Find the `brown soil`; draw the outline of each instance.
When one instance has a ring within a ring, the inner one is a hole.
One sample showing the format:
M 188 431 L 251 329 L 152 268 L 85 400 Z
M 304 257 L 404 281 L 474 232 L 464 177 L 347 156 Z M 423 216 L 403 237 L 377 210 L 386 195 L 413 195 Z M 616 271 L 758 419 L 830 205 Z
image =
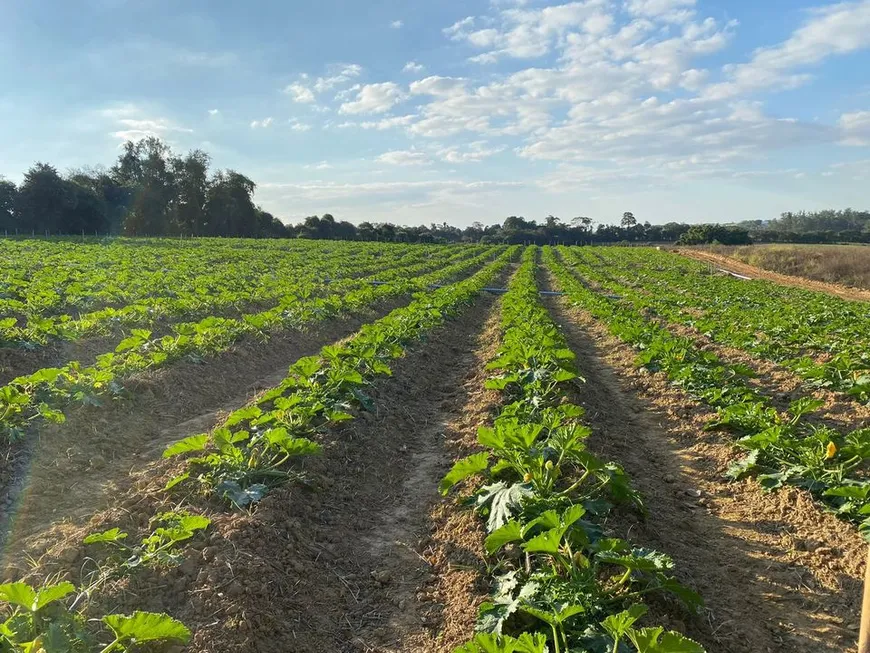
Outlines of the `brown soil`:
M 725 256 L 709 252 L 685 248 L 671 250 L 675 253 L 719 266 L 726 270 L 756 279 L 764 279 L 784 285 L 835 295 L 843 299 L 861 301 L 870 301 L 870 290 L 865 290 L 786 275 L 762 269 Z
M 668 383 L 666 377 L 634 368 L 635 351 L 610 335 L 602 325 L 564 300 L 551 300 L 550 307 L 564 327 L 571 347 L 577 354 L 580 371 L 587 381 L 579 392 L 594 434 L 589 445 L 603 456 L 620 462 L 643 495 L 651 516 L 644 522 L 621 512 L 608 526 L 640 545 L 653 547 L 674 557 L 678 578 L 704 596 L 706 606 L 702 617 L 685 619 L 685 623 L 669 623 L 703 643 L 711 653 L 789 652 L 812 653 L 852 650 L 857 634 L 865 545 L 855 528 L 820 510 L 807 493 L 793 488 L 766 494 L 752 479 L 734 483 L 724 480 L 724 471 L 737 454 L 724 435 L 702 430 L 712 414 Z
M 58 342 L 30 351 L 23 349 L 0 348 L 0 385 L 5 385 L 17 377 L 31 374 L 43 368 L 64 366 L 71 361 L 79 361 L 84 366 L 92 365 L 98 355 L 113 351 L 124 335 L 112 335 L 85 339 L 73 342 Z
M 61 522 L 81 523 L 114 496 L 117 483 L 125 481 L 131 469 L 136 469 L 159 457 L 167 443 L 193 433 L 208 431 L 217 423 L 222 415 L 244 405 L 258 391 L 277 384 L 283 379 L 290 364 L 300 357 L 317 353 L 319 349 L 356 331 L 362 323 L 386 314 L 398 305 L 408 303 L 406 299 L 385 304 L 376 310 L 358 317 L 325 322 L 303 332 L 293 331 L 277 333 L 266 343 L 244 340 L 229 350 L 200 364 L 182 361 L 153 372 L 142 374 L 124 383 L 133 398 L 108 402 L 104 407 L 80 407 L 68 410 L 66 422 L 60 425 L 44 424 L 28 446 L 32 449 L 24 487 L 5 487 L 5 513 L 14 508 L 14 519 L 8 537 L 13 552 L 23 540 L 33 536 L 51 539 L 51 524 Z M 15 450 L 16 455 L 22 456 L 20 444 Z M 9 514 L 1 514 L 5 526 Z
M 156 572 L 146 571 L 110 587 L 103 602 L 112 610 L 167 610 L 195 630 L 191 651 L 403 651 L 447 653 L 471 636 L 478 606 L 488 592 L 480 580 L 483 533 L 475 516 L 437 494 L 437 484 L 454 460 L 473 444 L 477 427 L 489 419 L 498 395 L 483 390 L 483 366 L 498 344 L 496 299 L 486 294 L 463 315 L 393 364 L 394 374 L 369 391 L 378 409 L 323 435 L 324 454 L 305 462 L 308 484 L 285 487 L 270 494 L 250 513 L 229 514 L 215 506 L 198 505 L 212 520 L 212 528 L 189 547 L 188 559 L 180 568 Z M 179 464 L 161 461 L 138 467 L 127 479 L 118 479 L 114 506 L 82 526 L 65 525 L 30 539 L 26 553 L 42 559 L 34 578 L 57 572 L 77 581 L 93 567 L 79 543 L 86 532 L 118 525 L 133 533 L 142 531 L 150 515 L 173 507 L 173 497 L 159 490 L 179 468 Z M 6 576 L 19 578 L 29 567 L 23 555 Z M 212 426 L 214 418 L 192 430 L 181 424 L 174 437 Z
M 485 419 L 487 405 L 478 405 L 472 390 L 477 389 L 481 332 L 494 300 L 486 297 L 449 327 L 433 335 L 425 345 L 394 364 L 394 376 L 379 384 L 374 395 L 378 413 L 356 420 L 340 432 L 329 434 L 324 455 L 311 461 L 309 469 L 323 491 L 291 490 L 282 499 L 277 494 L 228 538 L 224 551 L 240 587 L 256 589 L 262 577 L 248 560 L 275 562 L 282 570 L 267 597 L 253 595 L 246 602 L 264 613 L 251 631 L 240 630 L 232 619 L 201 627 L 193 651 L 214 651 L 232 644 L 245 651 L 322 651 L 347 652 L 378 651 L 448 651 L 472 632 L 476 608 L 486 590 L 477 584 L 482 538 L 471 519 L 445 503 L 437 493 L 437 484 L 454 459 L 450 442 L 464 437 L 453 430 L 467 407 Z M 214 611 L 222 612 L 227 601 L 209 600 Z M 292 540 L 292 551 L 281 551 Z M 451 569 L 458 562 L 466 571 Z

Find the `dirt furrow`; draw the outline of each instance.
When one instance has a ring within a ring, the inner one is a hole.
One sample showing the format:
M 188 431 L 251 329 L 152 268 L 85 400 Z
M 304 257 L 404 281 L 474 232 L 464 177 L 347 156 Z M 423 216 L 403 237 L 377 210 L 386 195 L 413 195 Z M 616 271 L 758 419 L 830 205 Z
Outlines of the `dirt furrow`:
M 382 652 L 447 653 L 471 636 L 478 607 L 489 591 L 481 582 L 483 533 L 475 516 L 437 493 L 437 484 L 456 458 L 473 446 L 476 429 L 490 419 L 499 396 L 483 389 L 484 365 L 498 344 L 498 304 L 494 296 L 482 295 L 477 303 L 392 364 L 393 373 L 365 391 L 375 400 L 376 412 L 359 412 L 357 419 L 322 434 L 323 453 L 304 462 L 305 483 L 277 488 L 247 513 L 193 501 L 213 521 L 209 531 L 186 546 L 185 560 L 179 567 L 155 570 L 143 569 L 106 587 L 93 608 L 128 612 L 134 609 L 168 612 L 192 628 L 195 637 L 187 650 L 197 653 L 225 651 L 308 653 L 323 650 L 338 653 Z M 51 574 L 78 582 L 92 566 L 81 543 L 86 533 L 117 526 L 132 532 L 143 530 L 150 515 L 173 508 L 177 497 L 161 490 L 166 481 L 182 469 L 181 461 L 158 461 L 126 477 L 108 510 L 98 513 L 89 524 L 53 532 L 49 552 L 35 571 L 7 570 L 6 575 L 37 582 Z
M 609 527 L 637 543 L 663 551 L 674 558 L 678 577 L 705 597 L 706 607 L 702 617 L 686 618 L 687 633 L 703 642 L 710 652 L 746 653 L 771 651 L 817 653 L 852 650 L 856 640 L 865 544 L 853 527 L 820 510 L 808 494 L 795 488 L 767 494 L 752 480 L 728 483 L 722 474 L 737 454 L 725 435 L 702 430 L 712 413 L 669 384 L 665 376 L 634 368 L 635 351 L 613 337 L 588 314 L 562 299 L 550 301 L 550 307 L 564 327 L 570 345 L 577 355 L 581 374 L 588 380 L 578 392 L 594 434 L 589 444 L 595 451 L 622 464 L 649 506 L 650 516 L 644 521 L 623 513 L 610 520 Z
M 199 363 L 181 361 L 154 372 L 142 374 L 125 383 L 131 394 L 131 400 L 110 401 L 103 407 L 81 407 L 68 411 L 65 424 L 43 426 L 16 463 L 0 503 L 0 517 L 8 551 L 38 553 L 52 542 L 52 524 L 81 524 L 116 495 L 117 484 L 125 482 L 131 470 L 140 469 L 160 456 L 167 443 L 193 433 L 207 431 L 219 422 L 221 416 L 246 404 L 258 392 L 281 382 L 290 364 L 301 357 L 317 353 L 320 348 L 352 334 L 364 323 L 384 315 L 408 299 L 390 301 L 359 317 L 323 322 L 306 331 L 292 331 L 274 335 L 267 343 L 247 341 L 236 344 L 231 350 Z
M 473 517 L 438 496 L 437 484 L 479 424 L 485 423 L 494 397 L 482 392 L 483 353 L 491 334 L 495 300 L 487 295 L 466 313 L 394 364 L 394 376 L 378 384 L 374 397 L 377 413 L 364 413 L 327 444 L 325 455 L 311 461 L 310 472 L 320 479 L 324 491 L 297 499 L 277 521 L 279 529 L 291 523 L 297 539 L 292 584 L 294 594 L 280 605 L 286 622 L 277 640 L 267 641 L 262 632 L 244 642 L 243 649 L 251 651 L 420 652 L 450 651 L 472 633 L 477 607 L 486 592 L 477 582 L 483 538 Z M 229 635 L 218 628 L 203 637 L 203 649 Z M 233 542 L 239 552 L 256 543 L 254 537 Z M 266 525 L 255 517 L 251 533 Z M 250 567 L 235 570 L 246 577 Z

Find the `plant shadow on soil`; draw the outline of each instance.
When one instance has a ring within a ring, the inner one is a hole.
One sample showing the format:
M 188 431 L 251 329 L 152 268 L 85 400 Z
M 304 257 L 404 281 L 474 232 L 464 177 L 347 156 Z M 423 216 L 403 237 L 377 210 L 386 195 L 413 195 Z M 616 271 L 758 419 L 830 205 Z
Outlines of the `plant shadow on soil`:
M 633 368 L 634 352 L 608 334 L 601 325 L 563 299 L 547 302 L 577 356 L 578 371 L 586 380 L 577 390 L 578 403 L 586 409 L 586 420 L 594 431 L 589 443 L 592 450 L 622 465 L 643 497 L 650 513 L 646 521 L 624 511 L 616 512 L 607 527 L 641 546 L 655 548 L 674 557 L 677 578 L 700 593 L 707 605 L 699 616 L 684 615 L 683 623 L 663 614 L 674 614 L 673 606 L 651 604 L 665 626 L 681 628 L 712 652 L 744 653 L 773 651 L 817 653 L 849 650 L 856 638 L 865 545 L 854 528 L 821 511 L 804 492 L 791 488 L 775 493 L 764 493 L 754 481 L 728 482 L 723 475 L 728 463 L 738 455 L 723 434 L 702 431 L 705 411 L 660 377 Z

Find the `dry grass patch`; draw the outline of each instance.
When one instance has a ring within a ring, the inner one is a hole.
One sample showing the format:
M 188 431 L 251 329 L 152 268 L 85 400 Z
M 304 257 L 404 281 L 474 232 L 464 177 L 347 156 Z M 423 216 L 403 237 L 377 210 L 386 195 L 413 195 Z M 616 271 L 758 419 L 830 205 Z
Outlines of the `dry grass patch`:
M 846 285 L 859 288 L 870 289 L 870 247 L 859 245 L 755 245 L 753 246 L 718 246 L 711 248 L 712 251 L 767 270 L 783 274 L 802 277 L 822 282 Z

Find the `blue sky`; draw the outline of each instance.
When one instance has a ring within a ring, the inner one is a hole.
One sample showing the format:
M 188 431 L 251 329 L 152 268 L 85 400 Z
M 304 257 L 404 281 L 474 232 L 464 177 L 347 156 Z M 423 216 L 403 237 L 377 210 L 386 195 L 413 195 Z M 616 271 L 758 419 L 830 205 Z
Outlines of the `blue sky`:
M 576 2 L 505 0 L 248 1 L 83 0 L 79 2 L 4 0 L 0 14 L 0 174 L 16 181 L 35 160 L 51 162 L 63 170 L 83 165 L 112 164 L 124 139 L 157 134 L 179 151 L 201 147 L 212 155 L 214 167 L 237 169 L 258 182 L 257 202 L 286 221 L 326 212 L 355 222 L 387 220 L 405 224 L 495 222 L 509 215 L 572 217 L 585 214 L 600 222 L 617 222 L 624 210 L 650 222 L 724 220 L 773 217 L 782 211 L 836 207 L 868 208 L 870 173 L 870 0 L 825 3 L 788 0 L 584 0 Z

